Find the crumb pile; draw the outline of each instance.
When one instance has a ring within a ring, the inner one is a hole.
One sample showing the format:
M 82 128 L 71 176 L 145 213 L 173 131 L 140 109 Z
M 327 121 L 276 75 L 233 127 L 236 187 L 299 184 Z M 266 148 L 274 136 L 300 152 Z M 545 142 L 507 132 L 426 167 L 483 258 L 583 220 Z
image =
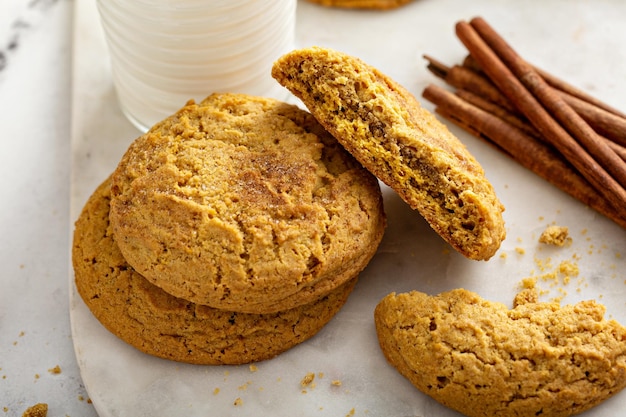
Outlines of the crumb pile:
M 47 417 L 48 409 L 48 405 L 45 403 L 38 403 L 26 409 L 22 415 L 22 417 Z

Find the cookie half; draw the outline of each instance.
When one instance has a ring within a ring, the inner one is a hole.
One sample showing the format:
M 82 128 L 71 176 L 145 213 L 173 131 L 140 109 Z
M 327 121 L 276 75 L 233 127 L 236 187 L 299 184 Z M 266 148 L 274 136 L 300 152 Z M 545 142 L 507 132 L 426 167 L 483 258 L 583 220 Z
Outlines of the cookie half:
M 383 237 L 385 222 L 381 192 L 377 179 L 366 170 L 323 129 L 311 114 L 295 106 L 267 98 L 233 94 L 215 94 L 198 104 L 190 103 L 132 143 L 113 174 L 112 197 L 110 218 L 117 244 L 128 263 L 149 281 L 176 297 L 216 308 L 251 313 L 268 313 L 285 310 L 313 302 L 352 279 L 368 264 Z
M 536 293 L 516 297 L 516 306 L 511 310 L 502 304 L 488 301 L 469 291 L 458 289 L 435 296 L 417 292 L 387 295 L 375 309 L 375 323 L 381 348 L 388 361 L 422 392 L 469 417 L 497 416 L 508 417 L 533 417 L 540 416 L 563 417 L 583 412 L 615 394 L 626 386 L 626 328 L 613 321 L 604 320 L 605 307 L 592 301 L 562 306 L 555 302 L 536 302 Z
M 273 66 L 272 74 L 275 79 L 297 96 L 328 131 L 369 170 L 398 193 L 412 208 L 417 209 L 435 230 L 458 251 L 470 259 L 488 260 L 496 252 L 505 236 L 505 231 L 502 213 L 504 209 L 480 165 L 463 144 L 431 113 L 424 109 L 410 93 L 384 74 L 357 58 L 326 48 L 313 47 L 293 51 L 280 58 Z
M 110 332 L 141 351 L 154 356 L 177 361 L 198 364 L 240 364 L 269 359 L 312 337 L 335 315 L 346 301 L 356 282 L 356 278 L 351 279 L 315 302 L 289 310 L 270 314 L 248 314 L 219 310 L 193 303 L 170 295 L 147 281 L 126 262 L 114 241 L 109 220 L 110 194 L 110 179 L 97 188 L 84 207 L 76 223 L 73 241 L 72 259 L 77 290 L 92 313 Z

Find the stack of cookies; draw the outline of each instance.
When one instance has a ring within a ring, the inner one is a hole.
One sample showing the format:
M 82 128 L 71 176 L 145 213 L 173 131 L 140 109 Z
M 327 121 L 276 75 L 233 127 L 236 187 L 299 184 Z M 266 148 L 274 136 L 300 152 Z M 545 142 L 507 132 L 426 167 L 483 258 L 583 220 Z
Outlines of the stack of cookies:
M 132 143 L 114 172 L 90 197 L 76 223 L 72 253 L 77 290 L 97 319 L 114 334 L 143 352 L 172 360 L 200 364 L 241 364 L 270 358 L 315 335 L 340 309 L 353 289 L 360 271 L 369 263 L 383 236 L 385 220 L 379 184 L 307 111 L 271 99 L 232 94 L 214 94 L 198 104 L 191 102 Z

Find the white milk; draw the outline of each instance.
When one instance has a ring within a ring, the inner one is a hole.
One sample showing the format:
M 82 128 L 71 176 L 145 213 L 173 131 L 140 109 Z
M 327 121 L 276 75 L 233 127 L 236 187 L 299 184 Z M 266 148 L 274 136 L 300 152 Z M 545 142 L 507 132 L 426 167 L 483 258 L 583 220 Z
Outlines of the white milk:
M 172 114 L 192 98 L 198 101 L 215 92 L 231 92 L 286 99 L 288 92 L 271 77 L 271 65 L 279 57 L 293 48 L 295 25 L 295 12 L 297 0 L 97 0 L 98 7 L 110 54 L 113 80 L 122 111 L 135 126 L 144 131 L 157 122 Z

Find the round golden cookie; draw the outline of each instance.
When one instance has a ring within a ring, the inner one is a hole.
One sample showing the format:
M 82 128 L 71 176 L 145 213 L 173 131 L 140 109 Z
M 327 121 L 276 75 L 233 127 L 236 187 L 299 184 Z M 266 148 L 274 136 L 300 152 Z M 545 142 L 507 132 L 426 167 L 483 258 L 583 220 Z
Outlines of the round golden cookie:
M 130 265 L 152 283 L 173 295 L 196 303 L 227 310 L 254 313 L 266 313 L 284 310 L 314 301 L 353 278 L 365 267 L 375 252 L 384 232 L 385 219 L 380 188 L 376 178 L 367 171 L 328 134 L 308 112 L 273 99 L 234 94 L 214 94 L 198 104 L 191 102 L 132 143 L 113 174 L 111 220 L 117 244 Z
M 413 0 L 308 0 L 309 2 L 328 7 L 348 8 L 365 9 L 385 10 L 394 9 L 409 3 Z
M 459 252 L 471 259 L 486 260 L 495 254 L 506 234 L 502 214 L 504 209 L 480 165 L 467 149 L 434 115 L 423 108 L 409 92 L 376 69 L 349 55 L 326 48 L 313 47 L 292 51 L 275 62 L 272 71 L 273 77 L 301 100 L 324 127 L 371 172 L 396 191 L 413 209 L 417 209 L 433 228 L 438 233 Z
M 226 311 L 195 304 L 170 295 L 147 281 L 126 262 L 114 241 L 109 220 L 110 180 L 105 180 L 90 197 L 76 223 L 74 235 L 72 256 L 77 290 L 92 313 L 108 330 L 129 344 L 148 354 L 176 361 L 199 364 L 239 364 L 268 359 L 275 356 L 315 335 L 339 310 L 346 301 L 356 282 L 356 278 L 347 281 L 329 294 L 310 304 L 271 314 L 249 314 Z
M 375 324 L 381 348 L 388 361 L 418 389 L 443 404 L 469 417 L 499 416 L 504 417 L 566 417 L 583 412 L 617 393 L 626 386 L 626 329 L 615 321 L 604 319 L 605 307 L 593 301 L 585 301 L 572 305 L 560 306 L 558 302 L 537 302 L 537 293 L 525 290 L 517 296 L 514 308 L 510 310 L 503 304 L 482 299 L 474 293 L 461 288 L 433 296 L 418 292 L 391 294 L 384 298 L 375 309 Z

